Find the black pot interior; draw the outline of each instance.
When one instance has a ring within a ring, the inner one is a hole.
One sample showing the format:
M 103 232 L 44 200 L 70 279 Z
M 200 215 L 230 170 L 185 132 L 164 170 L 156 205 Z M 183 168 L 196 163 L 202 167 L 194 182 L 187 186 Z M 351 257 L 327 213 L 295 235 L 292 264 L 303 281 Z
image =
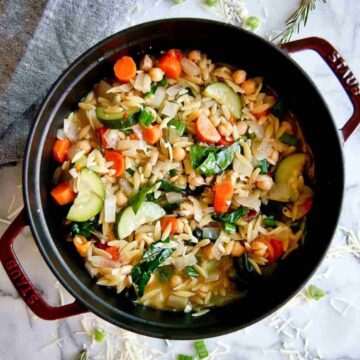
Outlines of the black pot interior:
M 225 24 L 210 21 L 190 19 L 175 19 L 144 24 L 124 31 L 109 38 L 89 51 L 75 62 L 58 81 L 49 94 L 39 114 L 28 145 L 24 172 L 25 200 L 34 235 L 44 257 L 52 270 L 66 288 L 92 311 L 118 326 L 152 336 L 179 339 L 201 338 L 224 334 L 244 327 L 266 316 L 290 298 L 306 281 L 320 262 L 332 238 L 340 211 L 343 192 L 343 164 L 338 136 L 327 107 L 309 78 L 287 56 L 264 40 L 254 35 Z M 222 308 L 214 309 L 198 319 L 186 314 L 155 310 L 137 305 L 111 290 L 99 286 L 90 278 L 73 246 L 65 241 L 65 236 L 61 225 L 65 210 L 54 205 L 50 198 L 51 178 L 55 165 L 52 159 L 51 150 L 58 130 L 69 112 L 75 109 L 79 101 L 93 86 L 98 80 L 111 74 L 114 59 L 126 53 L 138 58 L 141 53 L 156 53 L 170 48 L 189 49 L 200 49 L 216 62 L 224 62 L 245 70 L 252 76 L 264 76 L 266 81 L 290 106 L 299 117 L 308 142 L 313 150 L 316 166 L 315 201 L 308 225 L 308 233 L 304 245 L 282 262 L 273 275 L 251 290 L 246 298 Z

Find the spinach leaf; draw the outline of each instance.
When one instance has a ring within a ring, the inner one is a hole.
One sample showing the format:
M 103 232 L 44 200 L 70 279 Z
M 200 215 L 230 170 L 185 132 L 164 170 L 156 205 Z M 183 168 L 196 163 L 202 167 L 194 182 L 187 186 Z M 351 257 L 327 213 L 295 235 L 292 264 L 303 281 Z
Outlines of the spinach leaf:
M 73 222 L 71 225 L 71 231 L 73 235 L 76 235 L 83 236 L 87 239 L 91 238 L 92 236 L 92 231 L 98 230 L 99 229 L 101 225 L 99 224 L 97 219 L 93 220 L 91 220 L 83 222 Z
M 216 155 L 213 153 L 209 153 L 205 160 L 197 169 L 198 170 L 202 173 L 207 176 L 210 176 L 221 172 L 221 169 L 218 163 L 217 164 Z
M 175 210 L 177 210 L 180 206 L 180 204 L 178 203 L 169 203 L 171 204 L 166 204 L 162 206 L 164 210 L 168 213 L 170 213 Z
M 233 257 L 233 265 L 236 272 L 236 279 L 234 279 L 237 286 L 240 291 L 247 289 L 254 280 L 257 279 L 257 275 L 258 275 L 253 267 L 249 261 L 246 252 L 239 257 Z
M 190 156 L 191 164 L 194 169 L 197 169 L 202 163 L 206 158 L 208 154 L 212 152 L 216 152 L 218 148 L 216 147 L 207 147 L 195 144 L 191 146 L 190 151 Z
M 174 118 L 168 122 L 168 126 L 174 127 L 178 136 L 182 136 L 184 133 L 186 126 L 184 122 L 178 119 Z
M 202 185 L 194 188 L 193 190 L 188 187 L 184 190 L 184 193 L 185 195 L 198 196 L 204 191 L 207 186 L 206 185 Z
M 273 114 L 280 119 L 284 117 L 288 111 L 283 101 L 282 100 L 278 100 L 274 106 L 272 107 L 271 112 Z
M 145 200 L 148 194 L 149 194 L 155 191 L 156 187 L 156 184 L 152 184 L 154 185 L 147 186 L 141 189 L 138 193 L 133 196 L 130 202 L 131 205 L 136 215 L 137 212 L 140 208 L 142 204 Z
M 239 207 L 238 209 L 230 213 L 216 214 L 214 214 L 211 216 L 213 220 L 223 223 L 234 224 L 240 218 L 246 216 L 249 211 L 249 209 L 245 207 Z
M 168 170 L 170 171 L 168 172 L 171 177 L 178 175 L 177 174 L 177 170 L 175 169 L 170 169 L 172 170 Z
M 268 167 L 267 160 L 265 159 L 258 161 L 258 166 L 260 169 L 260 174 L 267 174 L 268 170 Z
M 161 247 L 161 243 L 169 242 L 169 239 L 165 239 L 167 240 L 161 241 L 161 240 L 154 243 L 144 252 L 141 262 L 133 267 L 131 274 L 133 283 L 136 285 L 138 294 L 141 297 L 144 293 L 145 287 L 150 279 L 151 273 L 159 267 L 172 253 L 174 249 L 166 248 Z
M 240 147 L 238 143 L 239 142 L 235 142 L 231 145 L 226 147 L 221 148 L 216 154 L 216 160 L 218 164 L 223 171 L 232 163 L 234 156 L 236 152 L 240 152 Z
M 163 283 L 169 280 L 173 273 L 173 269 L 172 266 L 168 265 L 164 266 L 162 266 L 158 268 L 155 272 L 155 274 L 157 278 L 160 283 Z
M 199 277 L 199 273 L 197 272 L 193 266 L 187 266 L 185 269 L 185 273 L 190 277 Z
M 183 191 L 184 190 L 180 188 L 165 180 L 161 180 L 161 182 L 160 189 L 167 192 L 173 192 L 182 193 Z

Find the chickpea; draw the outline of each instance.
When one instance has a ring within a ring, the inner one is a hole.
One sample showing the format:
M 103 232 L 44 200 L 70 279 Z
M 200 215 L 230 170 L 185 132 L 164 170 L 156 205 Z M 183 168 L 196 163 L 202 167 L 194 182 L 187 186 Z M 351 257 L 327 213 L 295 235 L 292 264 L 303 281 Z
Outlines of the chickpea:
M 241 86 L 245 92 L 246 95 L 250 95 L 254 93 L 255 93 L 256 89 L 256 83 L 253 79 L 249 79 L 245 81 L 241 84 Z
M 145 55 L 140 64 L 140 68 L 145 71 L 149 71 L 153 66 L 153 62 L 151 58 L 147 55 Z
M 121 191 L 118 191 L 116 194 L 116 203 L 118 207 L 122 207 L 127 204 L 128 200 L 127 196 Z
M 175 161 L 180 161 L 184 160 L 186 156 L 186 151 L 182 148 L 178 147 L 173 149 L 173 157 Z
M 77 147 L 81 150 L 83 150 L 85 154 L 87 154 L 91 151 L 92 147 L 89 140 L 82 140 L 77 142 Z
M 173 275 L 170 280 L 170 284 L 172 288 L 173 288 L 179 285 L 183 282 L 182 277 L 179 275 Z
M 261 174 L 257 176 L 256 180 L 256 184 L 259 189 L 267 191 L 271 189 L 273 185 L 273 180 L 270 176 Z
M 241 255 L 245 252 L 245 248 L 241 245 L 239 241 L 235 241 L 235 242 L 232 249 L 231 254 L 233 256 L 237 257 Z
M 188 55 L 188 59 L 196 63 L 197 61 L 198 63 L 201 59 L 201 54 L 200 52 L 196 50 L 191 50 L 193 51 L 190 51 Z
M 207 259 L 211 260 L 214 259 L 214 255 L 212 251 L 214 244 L 212 244 L 212 243 L 204 247 L 203 248 L 204 255 L 205 255 Z
M 218 126 L 218 132 L 224 137 L 230 136 L 232 133 L 232 127 L 230 123 L 229 122 L 225 122 Z
M 152 68 L 149 72 L 150 77 L 153 82 L 158 82 L 162 80 L 164 75 L 164 72 L 159 68 Z
M 196 175 L 198 176 L 189 176 L 188 180 L 189 184 L 189 185 L 197 187 L 198 186 L 200 186 L 204 184 L 204 180 L 202 176 L 200 175 Z
M 277 150 L 273 150 L 268 157 L 268 161 L 273 165 L 277 165 L 276 164 L 279 158 L 279 152 Z
M 247 132 L 248 126 L 245 121 L 241 121 L 237 122 L 237 124 L 238 132 L 240 136 L 245 134 Z
M 247 73 L 243 70 L 237 70 L 232 74 L 232 78 L 235 83 L 235 84 L 239 85 L 243 83 L 246 79 Z

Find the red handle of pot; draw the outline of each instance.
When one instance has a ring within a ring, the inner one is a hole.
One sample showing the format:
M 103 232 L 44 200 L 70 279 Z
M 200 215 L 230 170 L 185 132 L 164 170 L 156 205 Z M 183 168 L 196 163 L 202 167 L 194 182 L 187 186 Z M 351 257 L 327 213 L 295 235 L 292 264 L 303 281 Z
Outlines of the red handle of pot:
M 343 58 L 337 50 L 328 42 L 321 38 L 311 37 L 286 43 L 281 46 L 286 52 L 291 53 L 306 50 L 314 50 L 322 57 L 336 76 L 347 94 L 353 106 L 354 111 L 352 115 L 341 130 L 345 142 L 356 129 L 360 122 L 360 90 L 359 83 Z
M 22 210 L 13 222 L 9 226 L 0 239 L 0 259 L 11 281 L 21 296 L 32 311 L 41 318 L 47 320 L 55 320 L 83 313 L 87 311 L 77 300 L 70 304 L 57 307 L 54 307 L 47 304 L 39 293 L 34 287 L 21 266 L 14 252 L 13 243 L 19 233 L 27 225 L 27 220 L 25 210 Z

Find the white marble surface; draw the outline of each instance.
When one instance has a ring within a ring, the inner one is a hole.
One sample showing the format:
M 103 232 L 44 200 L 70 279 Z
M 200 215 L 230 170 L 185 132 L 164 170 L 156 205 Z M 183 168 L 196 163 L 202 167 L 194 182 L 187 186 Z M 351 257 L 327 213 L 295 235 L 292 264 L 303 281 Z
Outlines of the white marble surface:
M 242 331 L 206 341 L 210 350 L 219 349 L 219 342 L 230 347 L 230 351 L 225 354 L 214 355 L 214 359 L 287 359 L 291 356 L 278 350 L 287 348 L 311 359 L 360 359 L 360 259 L 349 255 L 340 259 L 325 259 L 315 277 L 309 282 L 317 285 L 326 291 L 327 295 L 321 301 L 306 303 L 302 300 L 297 306 L 285 311 L 281 315 L 284 319 L 293 317 L 292 324 L 301 328 L 311 319 L 312 323 L 307 332 L 300 332 L 297 339 L 295 330 L 288 325 L 284 326 L 285 334 L 269 325 L 269 318 Z M 35 317 L 20 298 L 0 265 L 0 360 L 11 360 L 74 359 L 87 341 L 89 337 L 75 332 L 83 331 L 80 323 L 81 316 L 59 321 L 45 321 Z M 314 35 L 326 38 L 339 49 L 360 79 L 360 4 L 359 0 L 328 0 L 326 5 L 319 1 L 318 9 L 310 17 L 307 28 L 302 30 L 299 37 Z M 327 101 L 339 127 L 345 122 L 351 112 L 351 108 L 336 80 L 315 54 L 305 53 L 294 57 L 316 82 Z M 59 288 L 55 286 L 56 280 L 42 259 L 31 236 L 29 229 L 25 229 L 17 241 L 15 247 L 20 259 L 33 282 L 48 301 L 55 305 L 60 303 Z M 340 224 L 357 232 L 360 218 L 360 177 L 358 153 L 360 148 L 360 130 L 349 140 L 344 149 L 346 168 L 346 191 Z M 167 17 L 192 16 L 210 18 L 216 18 L 199 5 L 200 0 L 187 0 L 184 4 L 173 6 L 171 1 L 164 0 L 156 6 L 152 0 L 141 1 L 139 12 L 132 15 L 130 22 L 137 23 Z M 263 5 L 268 9 L 269 17 L 259 32 L 263 36 L 269 35 L 271 30 L 280 28 L 290 10 L 294 9 L 298 0 L 248 0 L 250 12 L 264 18 Z M 0 218 L 6 218 L 12 195 L 16 194 L 15 210 L 21 203 L 21 192 L 17 185 L 21 184 L 21 166 L 0 169 L 1 203 Z M 170 348 L 164 341 L 136 336 L 130 341 L 150 344 L 152 351 L 156 349 L 167 354 L 154 357 L 161 359 L 174 359 L 179 352 L 192 353 L 192 343 L 187 341 L 171 341 Z M 350 303 L 344 317 L 330 305 L 335 302 L 344 309 Z M 338 234 L 333 241 L 332 247 L 344 245 L 344 238 Z M 91 353 L 95 354 L 104 350 L 105 344 L 92 347 Z M 8 225 L 0 223 L 0 234 Z M 321 125 L 322 119 L 313 119 Z M 301 358 L 294 353 L 292 359 Z M 58 338 L 59 344 L 51 343 Z M 339 299 L 344 299 L 347 303 L 341 303 Z M 283 324 L 283 320 L 279 320 L 278 325 Z

